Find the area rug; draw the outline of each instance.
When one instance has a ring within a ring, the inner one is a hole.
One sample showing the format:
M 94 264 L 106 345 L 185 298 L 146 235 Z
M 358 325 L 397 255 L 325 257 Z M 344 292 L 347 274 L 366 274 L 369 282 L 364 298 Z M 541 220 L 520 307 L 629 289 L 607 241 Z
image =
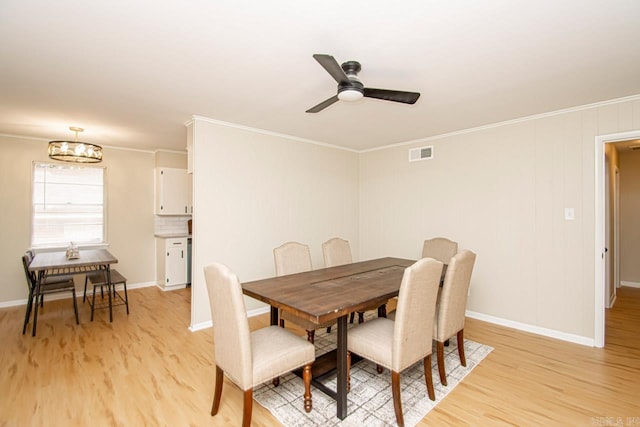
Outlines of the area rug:
M 386 369 L 382 374 L 377 374 L 375 364 L 364 359 L 351 367 L 351 390 L 348 396 L 348 415 L 342 422 L 336 416 L 336 402 L 331 398 L 312 386 L 313 410 L 307 414 L 303 408 L 304 385 L 301 379 L 293 374 L 281 377 L 279 387 L 274 387 L 270 382 L 254 389 L 254 399 L 268 410 L 286 427 L 309 426 L 385 426 L 396 425 L 391 388 L 390 371 Z M 460 366 L 455 337 L 445 349 L 445 362 L 448 386 L 442 386 L 439 379 L 435 349 L 432 358 L 432 372 L 436 401 L 431 401 L 428 397 L 424 377 L 423 363 L 420 361 L 401 373 L 401 394 L 405 425 L 414 426 L 494 349 L 466 339 L 464 343 L 467 367 Z M 320 330 L 316 331 L 316 357 L 336 347 L 336 330 L 335 326 L 330 334 Z M 334 374 L 322 382 L 335 390 L 336 378 Z

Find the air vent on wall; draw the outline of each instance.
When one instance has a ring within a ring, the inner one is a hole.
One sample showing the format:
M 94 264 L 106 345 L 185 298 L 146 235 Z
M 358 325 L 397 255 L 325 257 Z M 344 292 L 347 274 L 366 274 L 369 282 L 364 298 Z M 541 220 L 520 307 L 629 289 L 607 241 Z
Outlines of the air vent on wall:
M 410 162 L 429 159 L 433 159 L 433 146 L 425 146 L 427 147 L 414 148 L 409 150 L 409 160 Z

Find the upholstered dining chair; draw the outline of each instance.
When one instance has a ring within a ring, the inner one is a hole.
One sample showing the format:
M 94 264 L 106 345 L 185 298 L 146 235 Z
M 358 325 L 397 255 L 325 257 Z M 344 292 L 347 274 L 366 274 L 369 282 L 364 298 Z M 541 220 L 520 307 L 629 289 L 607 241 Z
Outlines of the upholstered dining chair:
M 46 277 L 44 281 L 40 284 L 40 302 L 41 308 L 44 304 L 44 295 L 53 293 L 68 292 L 72 292 L 76 324 L 79 324 L 79 320 L 76 297 L 75 286 L 72 274 L 71 275 L 55 276 Z M 28 286 L 28 298 L 22 334 L 25 334 L 27 325 L 30 317 L 34 302 L 38 304 L 36 292 L 36 286 L 37 282 L 36 274 L 28 269 L 34 256 L 33 252 L 29 250 L 22 257 L 22 262 Z
M 287 242 L 278 247 L 273 250 L 275 266 L 276 276 L 280 276 L 309 271 L 312 269 L 312 265 L 310 251 L 308 246 L 297 242 Z M 306 330 L 308 342 L 314 343 L 315 339 L 315 329 L 330 328 L 336 321 L 332 321 L 318 325 L 296 316 L 288 311 L 280 310 L 280 326 L 285 327 L 285 321 L 290 321 Z
M 468 250 L 463 250 L 451 259 L 448 266 L 440 293 L 435 322 L 433 328 L 433 335 L 436 342 L 437 363 L 441 384 L 447 386 L 444 358 L 444 348 L 445 342 L 456 334 L 459 359 L 462 366 L 466 366 L 466 362 L 464 350 L 464 329 L 466 305 L 470 280 L 475 261 L 476 254 Z
M 314 345 L 289 331 L 275 325 L 250 332 L 242 290 L 238 277 L 222 264 L 214 263 L 204 268 L 205 279 L 208 291 L 213 325 L 215 363 L 216 367 L 215 389 L 211 415 L 215 416 L 218 412 L 221 398 L 224 374 L 244 392 L 242 426 L 249 427 L 251 422 L 253 398 L 253 387 L 303 366 L 304 396 L 304 410 L 309 413 L 312 408 L 312 400 L 310 388 L 311 376 L 311 367 L 315 359 Z
M 332 267 L 352 263 L 352 256 L 349 241 L 338 237 L 335 237 L 328 240 L 322 244 L 323 255 L 326 267 Z M 379 305 L 372 305 L 358 312 L 358 317 L 359 323 L 364 323 L 364 315 L 366 311 L 373 310 L 378 310 Z M 350 323 L 353 323 L 355 313 L 350 313 Z M 386 313 L 383 303 L 382 308 L 383 308 L 382 312 Z
M 377 318 L 349 329 L 347 341 L 347 378 L 350 389 L 350 370 L 351 354 L 355 353 L 363 357 L 391 370 L 391 383 L 396 419 L 399 426 L 404 426 L 400 388 L 400 372 L 422 359 L 424 364 L 425 380 L 429 398 L 435 400 L 431 370 L 432 338 L 435 308 L 443 263 L 432 259 L 421 259 L 405 270 L 400 287 L 395 322 L 386 318 Z
M 431 239 L 425 240 L 423 244 L 422 258 L 433 258 L 445 264 L 449 264 L 449 260 L 458 252 L 458 243 L 443 237 L 437 237 Z

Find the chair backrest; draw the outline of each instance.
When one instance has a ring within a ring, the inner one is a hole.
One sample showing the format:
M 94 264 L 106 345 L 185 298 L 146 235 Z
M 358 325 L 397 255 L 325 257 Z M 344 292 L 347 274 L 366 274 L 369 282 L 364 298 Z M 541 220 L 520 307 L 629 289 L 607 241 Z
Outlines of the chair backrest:
M 436 302 L 443 265 L 442 263 L 433 259 L 421 259 L 411 266 L 405 269 L 399 292 L 395 321 L 392 348 L 392 370 L 400 372 L 417 361 L 432 353 L 432 337 Z
M 336 237 L 327 241 L 322 244 L 323 255 L 325 264 L 326 267 L 330 267 L 352 263 L 352 258 L 349 241 L 347 240 Z
M 287 242 L 273 250 L 274 256 L 276 276 L 286 275 L 309 271 L 312 269 L 310 250 L 308 246 L 297 242 Z
M 449 338 L 459 331 L 464 328 L 466 305 L 471 276 L 475 262 L 476 254 L 468 250 L 463 250 L 452 258 L 447 268 L 443 285 L 441 291 L 438 312 L 437 314 L 438 318 L 436 338 L 439 341 L 443 341 Z
M 205 278 L 208 290 L 213 325 L 215 362 L 229 377 L 236 384 L 243 390 L 247 390 L 253 386 L 253 379 L 252 353 L 250 339 L 250 331 L 241 286 L 237 276 L 222 264 L 214 263 L 204 267 Z
M 450 259 L 458 252 L 458 243 L 441 237 L 425 240 L 423 245 L 422 258 L 433 258 L 445 264 L 449 264 Z
M 29 290 L 31 293 L 31 289 L 35 286 L 36 282 L 36 278 L 35 273 L 28 270 L 30 264 L 33 259 L 33 254 L 31 251 L 27 251 L 22 257 L 22 262 Z

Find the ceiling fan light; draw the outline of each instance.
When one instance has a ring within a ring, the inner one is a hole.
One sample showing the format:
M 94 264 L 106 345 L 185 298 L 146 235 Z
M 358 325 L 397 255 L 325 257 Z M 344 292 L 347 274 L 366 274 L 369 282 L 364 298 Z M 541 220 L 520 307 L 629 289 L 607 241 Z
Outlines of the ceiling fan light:
M 338 93 L 338 98 L 342 101 L 346 101 L 351 102 L 359 100 L 363 97 L 363 93 L 362 92 L 355 89 L 347 89 Z

